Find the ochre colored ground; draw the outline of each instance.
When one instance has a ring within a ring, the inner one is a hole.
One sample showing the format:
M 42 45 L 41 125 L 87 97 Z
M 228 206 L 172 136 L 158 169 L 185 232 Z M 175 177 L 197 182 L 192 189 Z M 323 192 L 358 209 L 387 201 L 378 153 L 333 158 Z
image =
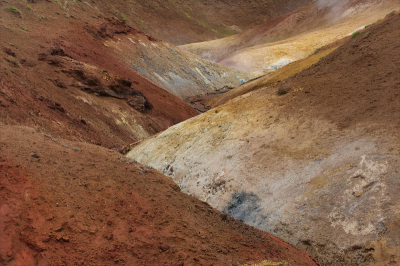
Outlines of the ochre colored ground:
M 337 48 L 329 48 L 308 57 L 304 59 L 296 61 L 286 66 L 268 74 L 252 81 L 246 83 L 240 86 L 233 89 L 226 93 L 210 98 L 206 98 L 203 100 L 205 105 L 209 108 L 213 108 L 228 102 L 228 101 L 252 91 L 260 89 L 272 84 L 282 81 L 300 72 L 316 63 L 324 57 L 335 50 Z

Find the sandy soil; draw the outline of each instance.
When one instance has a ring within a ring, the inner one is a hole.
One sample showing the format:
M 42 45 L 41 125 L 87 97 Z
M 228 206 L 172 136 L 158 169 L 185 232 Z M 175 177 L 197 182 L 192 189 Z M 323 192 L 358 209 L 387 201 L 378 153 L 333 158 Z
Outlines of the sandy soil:
M 307 69 L 281 82 L 272 84 L 236 98 L 201 115 L 179 124 L 141 143 L 132 150 L 129 157 L 155 168 L 172 177 L 184 191 L 201 199 L 239 219 L 268 232 L 273 233 L 315 256 L 323 265 L 364 265 L 399 260 L 400 248 L 400 234 L 398 221 L 400 207 L 399 180 L 398 175 L 400 147 L 399 142 L 400 108 L 399 101 L 400 45 L 400 14 L 390 14 L 387 19 L 370 27 Z

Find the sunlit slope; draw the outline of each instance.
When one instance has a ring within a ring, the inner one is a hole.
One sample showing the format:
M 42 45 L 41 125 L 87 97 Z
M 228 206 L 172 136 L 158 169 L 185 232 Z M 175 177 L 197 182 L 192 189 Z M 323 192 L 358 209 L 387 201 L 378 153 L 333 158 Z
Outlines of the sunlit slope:
M 270 21 L 265 24 L 246 32 L 223 39 L 207 42 L 185 45 L 180 47 L 200 56 L 243 71 L 261 74 L 271 71 L 288 63 L 305 57 L 312 53 L 318 48 L 343 38 L 364 27 L 384 17 L 387 13 L 400 8 L 400 1 L 387 0 L 383 1 L 372 0 L 374 1 L 352 1 L 339 7 L 321 5 L 317 2 L 304 8 Z
M 400 250 L 398 219 L 400 212 L 400 199 L 398 174 L 400 149 L 399 129 L 400 121 L 399 89 L 400 53 L 400 15 L 391 15 L 389 19 L 370 27 L 364 32 L 322 59 L 318 63 L 287 80 L 252 92 L 236 98 L 204 114 L 177 125 L 139 144 L 129 153 L 129 157 L 153 167 L 172 177 L 180 186 L 182 190 L 203 200 L 237 218 L 268 232 L 275 234 L 315 256 L 324 265 L 359 265 L 389 260 L 393 255 L 396 260 Z
M 275 83 L 280 82 L 294 75 L 311 66 L 319 61 L 332 52 L 338 47 L 340 43 L 332 44 L 333 48 L 327 46 L 324 50 L 305 58 L 291 63 L 275 71 L 245 83 L 225 93 L 212 98 L 207 101 L 207 105 L 213 108 L 226 103 L 230 100 L 250 92 L 260 89 L 265 88 L 270 85 Z M 344 42 L 347 40 L 344 39 L 340 42 Z

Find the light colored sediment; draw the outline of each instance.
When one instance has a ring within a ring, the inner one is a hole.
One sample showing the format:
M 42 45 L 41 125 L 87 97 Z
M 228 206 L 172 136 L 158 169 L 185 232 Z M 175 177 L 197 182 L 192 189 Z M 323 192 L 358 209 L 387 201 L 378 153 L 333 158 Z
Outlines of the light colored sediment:
M 400 84 L 398 75 L 400 58 L 398 40 L 399 36 L 400 14 L 392 13 L 384 20 L 343 45 L 311 67 L 282 82 L 271 84 L 235 98 L 201 115 L 174 126 L 136 146 L 128 155 L 139 162 L 149 165 L 170 176 L 178 183 L 183 191 L 208 202 L 213 206 L 249 224 L 276 235 L 313 255 L 324 265 L 361 265 L 399 259 L 400 249 L 400 196 L 399 161 L 400 149 L 399 128 L 400 114 L 399 95 Z M 287 90 L 287 94 L 279 96 L 277 91 Z
M 381 135 L 369 133 L 369 127 L 360 127 L 345 131 L 338 131 L 334 125 L 326 121 L 307 118 L 293 119 L 278 113 L 281 107 L 273 105 L 273 96 L 266 97 L 257 91 L 219 108 L 177 125 L 136 147 L 128 156 L 142 163 L 149 165 L 170 176 L 178 183 L 183 191 L 199 198 L 249 224 L 278 236 L 306 250 L 317 257 L 323 264 L 338 265 L 366 260 L 369 255 L 387 259 L 399 251 L 399 232 L 395 223 L 400 211 L 398 188 L 399 182 L 395 169 L 400 167 L 398 160 L 400 149 L 391 147 L 390 132 Z M 383 241 L 393 248 L 384 248 L 379 255 L 368 249 Z M 245 105 L 247 111 L 236 111 Z
M 183 99 L 190 97 L 209 94 L 223 88 L 225 86 L 235 87 L 246 81 L 255 77 L 255 75 L 242 72 L 232 68 L 202 59 L 197 56 L 165 42 L 149 38 L 145 35 L 138 35 L 134 38 L 127 36 L 123 36 L 117 40 L 110 40 L 105 42 L 105 45 L 120 55 L 120 58 L 134 70 L 169 92 Z
M 202 57 L 239 70 L 260 75 L 270 72 L 279 62 L 285 62 L 295 61 L 306 57 L 322 46 L 329 44 L 350 35 L 356 31 L 383 18 L 388 13 L 395 10 L 399 10 L 400 4 L 398 0 L 349 1 L 349 3 L 336 6 L 314 5 L 283 16 L 265 24 L 237 35 L 221 39 L 205 42 L 184 45 L 180 47 Z

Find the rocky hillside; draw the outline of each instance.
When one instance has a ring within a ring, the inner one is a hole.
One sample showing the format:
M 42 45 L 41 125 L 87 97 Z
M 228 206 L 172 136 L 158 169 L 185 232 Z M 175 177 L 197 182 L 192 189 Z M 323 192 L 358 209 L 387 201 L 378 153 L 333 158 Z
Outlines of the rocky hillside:
M 274 83 L 232 100 L 202 115 L 179 124 L 141 143 L 130 152 L 128 157 L 153 167 L 172 177 L 180 186 L 182 190 L 247 223 L 268 232 L 273 233 L 299 248 L 312 254 L 324 265 L 360 265 L 392 260 L 399 261 L 400 247 L 399 214 L 400 207 L 399 180 L 398 175 L 400 147 L 399 131 L 400 119 L 399 91 L 400 87 L 400 14 L 391 14 L 388 18 L 356 35 L 343 45 L 311 67 L 282 82 Z
M 103 43 L 120 57 L 121 61 L 127 65 L 130 65 L 134 70 L 150 80 L 162 88 L 184 100 L 192 97 L 204 95 L 218 91 L 226 87 L 233 88 L 255 77 L 255 76 L 235 69 L 202 59 L 190 53 L 180 49 L 170 44 L 156 39 L 143 34 L 135 34 L 135 36 L 121 36 L 117 39 L 108 40 Z
M 1 2 L 0 31 L 2 38 L 0 45 L 0 121 L 5 123 L 30 126 L 42 131 L 75 140 L 81 140 L 109 147 L 119 147 L 148 137 L 160 131 L 197 114 L 198 113 L 181 99 L 209 93 L 227 86 L 233 87 L 251 78 L 251 76 L 198 58 L 173 46 L 132 28 L 121 19 L 99 16 L 99 10 L 84 2 L 73 2 L 69 3 L 42 1 L 26 3 L 15 1 Z
M 0 32 L 1 36 L 0 49 L 0 121 L 4 123 L 34 127 L 38 130 L 66 138 L 98 144 L 108 147 L 118 147 L 140 140 L 197 114 L 198 113 L 183 101 L 148 80 L 121 59 L 120 55 L 104 45 L 104 42 L 123 37 L 140 38 L 143 34 L 114 19 L 93 19 L 90 12 L 82 14 L 78 17 L 67 17 L 60 14 L 61 10 L 57 3 L 41 2 L 24 5 L 1 2 Z

